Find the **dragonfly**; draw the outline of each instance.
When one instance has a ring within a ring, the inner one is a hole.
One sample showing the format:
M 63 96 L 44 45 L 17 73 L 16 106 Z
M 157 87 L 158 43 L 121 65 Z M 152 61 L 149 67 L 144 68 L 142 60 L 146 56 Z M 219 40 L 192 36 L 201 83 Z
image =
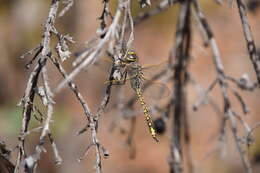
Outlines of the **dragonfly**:
M 122 79 L 121 80 L 117 79 L 112 80 L 112 84 L 117 85 L 124 85 L 128 79 L 130 82 L 131 88 L 133 89 L 136 95 L 138 100 L 142 107 L 143 112 L 150 134 L 155 141 L 159 142 L 152 118 L 150 109 L 148 107 L 144 98 L 142 90 L 145 80 L 147 80 L 144 75 L 144 71 L 143 73 L 144 68 L 139 63 L 139 58 L 136 53 L 132 50 L 128 50 L 125 54 L 124 59 L 120 59 L 120 61 L 121 61 L 119 66 L 123 69 L 122 75 Z

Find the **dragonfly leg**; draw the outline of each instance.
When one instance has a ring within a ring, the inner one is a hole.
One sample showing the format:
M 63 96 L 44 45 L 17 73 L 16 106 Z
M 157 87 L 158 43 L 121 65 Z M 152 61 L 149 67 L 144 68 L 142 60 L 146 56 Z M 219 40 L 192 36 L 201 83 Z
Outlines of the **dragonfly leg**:
M 123 79 L 121 80 L 117 80 L 115 84 L 113 83 L 111 84 L 116 85 L 125 85 L 127 76 L 127 72 L 126 70 L 123 74 Z
M 123 79 L 119 80 L 118 79 L 114 79 L 104 82 L 107 83 L 111 83 L 113 85 L 125 85 L 127 78 L 127 73 L 126 70 L 123 74 Z

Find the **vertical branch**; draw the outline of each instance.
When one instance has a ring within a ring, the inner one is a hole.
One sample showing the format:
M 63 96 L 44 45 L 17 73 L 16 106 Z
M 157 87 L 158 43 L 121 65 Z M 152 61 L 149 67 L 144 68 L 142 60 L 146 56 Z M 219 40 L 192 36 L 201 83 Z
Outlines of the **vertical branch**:
M 248 157 L 247 157 L 245 152 L 241 145 L 241 139 L 238 134 L 237 123 L 235 120 L 235 113 L 230 109 L 226 112 L 228 115 L 230 120 L 231 126 L 231 130 L 234 138 L 235 144 L 239 154 L 242 161 L 243 166 L 246 173 L 253 173 L 252 170 L 251 165 L 249 161 Z
M 226 75 L 225 76 L 224 67 L 221 58 L 219 49 L 217 44 L 214 38 L 213 33 L 206 19 L 199 6 L 199 4 L 197 0 L 193 0 L 193 4 L 195 9 L 195 12 L 198 18 L 203 30 L 206 34 L 208 38 L 212 51 L 213 55 L 213 59 L 217 74 L 217 80 L 219 87 L 220 85 L 221 93 L 223 98 L 224 106 L 223 115 L 220 134 L 220 139 L 223 140 L 226 134 L 225 129 L 227 125 L 227 120 L 229 120 L 231 124 L 231 130 L 234 137 L 234 140 L 245 170 L 245 172 L 250 173 L 252 172 L 252 169 L 248 160 L 248 158 L 242 148 L 240 139 L 239 138 L 237 131 L 235 116 L 232 110 L 231 103 L 227 93 L 229 88 L 228 84 L 226 80 L 227 79 L 228 79 Z M 249 43 L 254 45 L 254 43 L 253 42 Z M 248 25 L 246 28 L 249 29 Z M 247 34 L 249 33 L 251 32 L 247 32 Z M 258 71 L 257 74 L 258 76 Z
M 59 0 L 52 0 L 50 9 L 47 20 L 46 20 L 44 28 L 45 28 L 41 45 L 41 51 L 39 54 L 39 58 L 38 63 L 35 67 L 31 73 L 31 74 L 27 83 L 27 86 L 22 100 L 23 102 L 23 119 L 20 137 L 19 140 L 19 152 L 17 158 L 15 170 L 15 173 L 18 173 L 19 171 L 20 164 L 22 157 L 26 157 L 26 154 L 24 150 L 24 141 L 25 143 L 24 134 L 27 132 L 31 116 L 36 89 L 38 82 L 38 77 L 46 63 L 47 59 L 50 55 L 51 54 L 50 43 L 51 31 L 54 24 L 59 4 Z
M 84 156 L 79 159 L 80 162 L 86 155 L 87 155 L 90 148 L 95 147 L 96 153 L 96 173 L 101 173 L 102 168 L 101 161 L 101 149 L 103 152 L 105 157 L 107 157 L 109 154 L 105 151 L 103 146 L 99 143 L 99 141 L 97 137 L 98 119 L 98 117 L 94 117 L 89 108 L 87 103 L 82 95 L 79 91 L 77 87 L 73 82 L 69 81 L 68 84 L 70 88 L 73 92 L 79 101 L 82 107 L 87 118 L 88 122 L 85 128 L 78 133 L 80 134 L 84 132 L 88 129 L 90 129 L 91 133 L 91 143 L 87 148 L 84 153 Z M 57 59 L 52 57 L 51 59 L 53 63 L 57 68 L 63 77 L 65 78 L 68 76 L 63 68 Z
M 190 127 L 189 120 L 187 115 L 187 111 L 186 110 L 183 118 L 184 134 L 184 138 L 186 153 L 185 152 L 187 161 L 188 172 L 192 173 L 194 172 L 192 158 L 191 147 L 190 143 L 191 145 L 191 140 Z M 187 101 L 186 100 L 188 99 L 185 99 L 185 105 L 187 105 Z M 186 96 L 185 94 L 185 98 L 187 98 Z M 185 80 L 187 80 L 186 78 Z
M 240 16 L 243 29 L 244 33 L 244 35 L 247 45 L 247 47 L 250 58 L 255 70 L 258 83 L 260 86 L 260 58 L 258 54 L 257 53 L 255 44 L 253 38 L 249 23 L 248 22 L 246 11 L 246 6 L 243 0 L 237 0 L 237 4 Z
M 54 102 L 52 99 L 53 94 L 52 93 L 49 84 L 48 80 L 48 76 L 46 67 L 43 67 L 42 70 L 42 78 L 44 86 L 44 93 L 42 96 L 45 101 L 46 99 L 46 102 L 43 102 L 44 106 L 48 107 L 47 108 L 47 116 L 45 120 L 41 131 L 40 138 L 38 144 L 35 149 L 35 153 L 29 156 L 25 159 L 25 172 L 31 173 L 36 171 L 36 168 L 40 159 L 42 151 L 43 152 L 45 152 L 45 150 L 43 146 L 45 143 L 45 138 L 48 137 L 51 143 L 53 150 L 55 158 L 55 162 L 56 164 L 60 164 L 62 161 L 61 156 L 60 158 L 55 142 L 54 144 L 54 139 L 52 138 L 50 128 L 50 124 L 52 120 L 53 112 L 54 107 L 53 109 Z
M 116 69 L 116 66 L 114 64 L 114 62 L 110 73 L 108 84 L 105 91 L 105 95 L 101 102 L 101 103 L 97 111 L 97 117 L 99 117 L 104 111 L 110 99 L 111 92 L 112 86 L 112 82 L 110 81 L 113 81 L 113 75 Z
M 20 164 L 22 157 L 26 157 L 26 155 L 24 147 L 25 142 L 24 135 L 27 132 L 29 124 L 31 118 L 31 114 L 33 109 L 33 103 L 35 95 L 37 85 L 40 72 L 41 72 L 42 68 L 45 64 L 46 63 L 46 59 L 43 60 L 43 63 L 41 60 L 43 59 L 39 59 L 38 63 L 31 74 L 29 79 L 27 83 L 27 85 L 24 96 L 22 100 L 23 104 L 23 117 L 22 126 L 19 139 L 19 151 L 16 162 L 15 173 L 18 173 L 19 171 Z
M 190 23 L 190 8 L 191 0 L 186 0 L 181 3 L 181 8 L 178 20 L 176 32 L 176 43 L 175 50 L 171 52 L 170 61 L 172 64 L 175 59 L 175 63 L 173 66 L 175 66 L 174 71 L 173 81 L 174 85 L 173 89 L 175 98 L 173 99 L 178 101 L 174 102 L 172 97 L 173 119 L 171 145 L 171 155 L 172 161 L 170 164 L 170 173 L 179 173 L 183 172 L 183 160 L 182 141 L 185 128 L 185 123 L 187 126 L 187 117 L 186 106 L 187 102 L 186 93 L 187 73 L 187 69 L 190 53 L 191 32 Z

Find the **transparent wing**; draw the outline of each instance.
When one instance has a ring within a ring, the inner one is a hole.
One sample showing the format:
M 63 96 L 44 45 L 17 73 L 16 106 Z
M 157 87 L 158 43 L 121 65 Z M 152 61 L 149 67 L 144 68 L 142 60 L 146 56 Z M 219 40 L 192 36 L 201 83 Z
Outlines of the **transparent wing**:
M 142 91 L 145 98 L 151 99 L 155 101 L 157 101 L 163 99 L 164 99 L 170 96 L 171 92 L 169 88 L 166 83 L 160 82 L 162 81 L 157 81 L 145 80 L 143 85 L 142 86 Z
M 164 71 L 166 71 L 167 68 L 169 63 L 168 62 L 166 59 L 165 61 L 163 61 L 157 64 L 153 64 L 149 65 L 149 64 L 143 66 L 142 69 L 143 72 L 146 79 L 151 80 L 157 76 Z
M 142 70 L 144 74 L 144 81 L 142 86 L 142 90 L 144 94 L 145 97 L 156 100 L 168 97 L 170 94 L 171 93 L 169 88 L 166 83 L 167 79 L 167 73 L 168 61 L 165 60 L 160 63 L 152 65 L 146 65 L 142 67 Z
M 103 56 L 101 57 L 87 68 L 85 71 L 86 72 L 90 75 L 97 74 L 105 77 L 110 73 L 110 69 L 112 65 L 113 61 L 108 57 L 107 56 Z

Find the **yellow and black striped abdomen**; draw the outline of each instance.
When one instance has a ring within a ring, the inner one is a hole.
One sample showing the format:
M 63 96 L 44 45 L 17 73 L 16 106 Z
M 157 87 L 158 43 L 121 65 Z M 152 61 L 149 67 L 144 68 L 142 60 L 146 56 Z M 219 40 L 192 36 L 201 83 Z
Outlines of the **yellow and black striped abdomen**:
M 154 128 L 152 118 L 150 114 L 149 110 L 146 104 L 142 95 L 142 93 L 140 89 L 136 89 L 136 93 L 139 101 L 142 106 L 143 111 L 145 116 L 150 133 L 153 138 L 154 139 L 158 142 L 159 141 L 156 136 L 157 136 L 156 132 Z

